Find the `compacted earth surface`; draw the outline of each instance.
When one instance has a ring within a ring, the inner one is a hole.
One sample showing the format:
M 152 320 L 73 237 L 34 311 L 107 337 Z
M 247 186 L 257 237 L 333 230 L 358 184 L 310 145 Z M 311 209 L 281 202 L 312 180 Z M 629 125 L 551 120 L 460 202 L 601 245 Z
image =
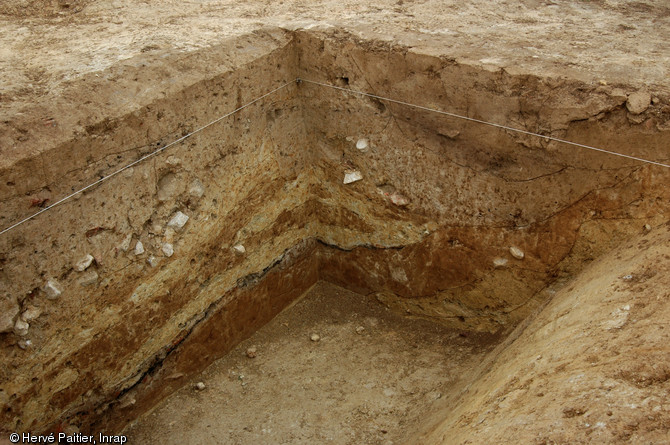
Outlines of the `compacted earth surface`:
M 396 314 L 371 297 L 366 297 L 325 282 L 319 282 L 299 301 L 192 380 L 153 411 L 127 428 L 129 443 L 199 444 L 204 443 L 248 444 L 388 444 L 399 443 L 418 428 L 427 412 L 434 411 L 448 395 L 462 384 L 498 341 L 490 335 L 467 334 L 445 328 L 437 324 Z
M 61 93 L 63 84 L 84 73 L 104 70 L 113 64 L 143 53 L 166 50 L 186 53 L 215 44 L 227 37 L 243 34 L 265 26 L 302 27 L 339 27 L 357 32 L 369 32 L 400 43 L 421 32 L 422 38 L 411 38 L 414 45 L 431 47 L 451 57 L 476 60 L 491 67 L 531 68 L 539 74 L 568 73 L 573 76 L 605 79 L 610 82 L 666 84 L 670 60 L 666 45 L 670 37 L 670 7 L 664 2 L 644 0 L 555 1 L 547 0 L 477 0 L 468 2 L 432 0 L 386 0 L 371 2 L 330 0 L 308 1 L 303 0 L 265 1 L 202 0 L 111 1 L 89 0 L 1 0 L 0 5 L 0 74 L 0 108 L 15 108 Z

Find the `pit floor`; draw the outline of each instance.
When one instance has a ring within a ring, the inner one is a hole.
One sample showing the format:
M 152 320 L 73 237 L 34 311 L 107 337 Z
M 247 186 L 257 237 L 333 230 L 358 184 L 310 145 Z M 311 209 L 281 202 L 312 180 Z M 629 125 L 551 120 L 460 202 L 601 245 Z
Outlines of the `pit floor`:
M 164 401 L 151 412 L 131 424 L 125 431 L 129 443 L 197 444 L 208 443 L 243 444 L 391 444 L 404 442 L 430 413 L 443 408 L 449 397 L 461 388 L 472 370 L 496 344 L 492 339 L 455 331 L 427 321 L 406 317 L 392 312 L 373 299 L 325 282 L 319 282 L 300 300 Z M 247 348 L 255 348 L 255 358 L 247 357 Z M 197 382 L 205 383 L 204 389 L 197 390 Z M 321 340 L 311 341 L 312 334 L 317 334 Z

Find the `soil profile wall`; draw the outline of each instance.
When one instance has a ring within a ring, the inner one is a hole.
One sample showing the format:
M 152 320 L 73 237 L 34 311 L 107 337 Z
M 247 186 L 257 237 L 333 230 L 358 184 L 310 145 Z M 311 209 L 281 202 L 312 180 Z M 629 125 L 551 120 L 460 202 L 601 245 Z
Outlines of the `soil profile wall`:
M 175 350 L 192 336 L 203 339 L 199 347 L 188 350 L 159 392 L 179 384 L 188 373 L 200 369 L 273 316 L 316 281 L 315 264 L 303 261 L 314 250 L 305 225 L 310 163 L 302 150 L 304 131 L 294 87 L 286 87 L 260 106 L 246 108 L 237 114 L 63 204 L 1 237 L 3 315 L 9 322 L 2 339 L 2 409 L 0 425 L 15 431 L 39 431 L 75 416 L 82 427 L 119 405 L 146 409 L 155 384 L 144 399 L 134 399 L 131 389 L 153 381 L 167 356 L 174 362 Z M 109 79 L 86 78 L 63 94 L 72 104 L 55 104 L 53 126 L 43 127 L 41 109 L 8 125 L 25 136 L 16 138 L 15 152 L 29 155 L 3 167 L 2 199 L 7 223 L 39 209 L 30 203 L 48 198 L 51 202 L 236 108 L 295 77 L 295 58 L 289 34 L 273 29 L 185 57 L 166 54 L 165 59 L 131 60 L 103 76 Z M 153 92 L 117 108 L 111 103 L 141 78 Z M 73 131 L 67 126 L 80 103 L 90 101 L 110 114 L 82 117 Z M 206 339 L 193 328 L 209 317 L 223 326 Z M 21 317 L 29 318 L 27 332 L 16 329 Z M 189 70 L 207 66 L 198 76 Z M 243 244 L 244 254 L 233 248 Z
M 357 224 L 326 224 L 317 236 L 328 246 L 322 252 L 321 277 L 364 294 L 375 293 L 381 302 L 406 312 L 448 322 L 460 328 L 496 332 L 516 324 L 547 298 L 540 291 L 556 279 L 574 275 L 587 263 L 633 234 L 643 233 L 643 227 L 665 221 L 669 204 L 668 169 L 429 112 L 405 105 L 306 83 L 301 88 L 306 127 L 311 129 L 321 175 L 315 194 L 321 202 L 335 202 L 355 215 Z M 667 156 L 670 115 L 666 95 L 633 114 L 629 98 L 637 93 L 631 86 L 591 84 L 565 78 L 553 78 L 465 64 L 450 58 L 334 32 L 319 34 L 314 32 L 297 34 L 302 78 L 394 99 L 662 162 Z M 364 179 L 343 189 L 337 179 L 348 169 L 359 170 Z M 359 138 L 369 141 L 365 151 L 355 148 Z
M 471 65 L 334 31 L 296 31 L 266 30 L 187 56 L 164 54 L 133 59 L 98 75 L 87 76 L 67 87 L 59 104 L 40 104 L 2 125 L 14 144 L 2 164 L 3 227 L 64 195 L 282 85 L 290 83 L 272 95 L 24 225 L 0 238 L 3 347 L 0 426 L 17 431 L 54 429 L 60 424 L 76 425 L 81 431 L 117 430 L 262 325 L 321 278 L 377 298 L 393 308 L 466 330 L 506 333 L 548 297 L 541 291 L 558 278 L 574 274 L 587 262 L 648 225 L 661 223 L 668 204 L 667 173 L 659 168 L 460 121 L 403 106 L 293 80 L 299 78 L 360 90 L 649 158 L 663 161 L 668 131 L 667 94 L 638 114 L 625 107 L 632 87 L 595 85 Z M 344 185 L 344 175 L 358 170 L 363 180 Z M 368 141 L 363 151 L 355 147 L 362 138 Z

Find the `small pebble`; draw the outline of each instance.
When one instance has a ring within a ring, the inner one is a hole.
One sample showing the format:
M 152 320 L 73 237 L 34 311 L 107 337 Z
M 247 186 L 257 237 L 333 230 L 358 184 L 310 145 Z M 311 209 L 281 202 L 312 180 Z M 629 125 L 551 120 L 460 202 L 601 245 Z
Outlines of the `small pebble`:
M 16 321 L 15 325 L 14 326 L 14 333 L 19 336 L 26 336 L 28 333 L 29 328 L 29 324 L 28 323 L 24 321 L 19 317 Z
M 86 270 L 91 265 L 94 260 L 94 258 L 92 255 L 88 254 L 80 260 L 75 264 L 75 270 L 79 272 L 82 272 Z
M 246 356 L 249 358 L 255 358 L 256 356 L 257 351 L 255 347 L 250 347 L 246 349 Z
M 199 198 L 203 196 L 205 192 L 204 186 L 200 180 L 198 179 L 194 179 L 189 188 L 189 194 L 194 197 Z
M 78 282 L 82 286 L 89 286 L 97 283 L 99 277 L 97 273 L 96 272 L 92 270 L 93 271 L 89 271 L 82 275 Z
M 241 244 L 236 244 L 238 245 L 233 246 L 233 250 L 238 254 L 244 254 L 246 251 L 245 247 Z
M 158 259 L 154 256 L 153 255 L 148 258 L 147 259 L 148 264 L 152 267 L 156 267 L 158 264 Z
M 510 254 L 515 258 L 520 260 L 524 258 L 525 256 L 524 252 L 518 248 L 514 246 L 511 246 L 509 249 Z
M 400 207 L 405 206 L 409 204 L 409 199 L 403 195 L 397 192 L 394 192 L 389 195 L 389 198 L 393 204 Z
M 136 244 L 134 251 L 135 256 L 136 255 L 140 255 L 144 253 L 145 251 L 144 247 L 141 241 L 138 241 Z
M 358 335 L 362 334 L 365 330 L 366 329 L 362 326 L 357 326 L 355 330 Z
M 163 254 L 167 257 L 171 257 L 174 253 L 174 249 L 172 244 L 168 243 L 164 243 L 162 246 L 162 250 Z
M 316 342 L 320 341 L 321 337 L 318 334 L 314 333 L 312 335 L 311 333 L 310 339 L 311 341 Z
M 169 227 L 168 227 L 165 231 L 163 239 L 165 243 L 174 243 L 175 235 L 175 230 Z
M 18 341 L 17 344 L 22 350 L 25 350 L 32 346 L 32 344 L 31 340 L 26 339 L 22 339 Z
M 356 144 L 356 148 L 361 151 L 365 151 L 368 148 L 369 144 L 367 139 L 363 138 L 361 139 L 359 139 Z
M 195 385 L 195 389 L 199 391 L 200 391 L 204 390 L 206 386 L 205 385 L 203 382 L 197 382 Z
M 493 260 L 494 267 L 498 268 L 499 267 L 503 267 L 507 265 L 508 261 L 507 259 L 503 258 L 497 258 Z
M 167 225 L 177 231 L 181 230 L 185 225 L 190 217 L 180 211 L 177 211 L 170 220 Z
M 345 173 L 345 176 L 343 182 L 345 184 L 349 184 L 363 179 L 362 174 L 358 171 L 351 171 L 353 172 L 349 172 Z
M 166 160 L 166 164 L 170 165 L 171 166 L 177 166 L 181 164 L 182 163 L 181 159 L 175 156 L 171 155 Z
M 56 299 L 61 295 L 62 291 L 60 285 L 57 281 L 53 279 L 49 279 L 46 283 L 42 288 L 46 295 L 47 299 L 52 300 Z
M 21 315 L 21 317 L 24 321 L 29 322 L 30 322 L 36 319 L 42 314 L 42 310 L 39 307 L 35 306 L 29 305 Z
M 121 243 L 117 246 L 119 250 L 125 252 L 129 250 L 133 235 L 134 234 L 130 233 L 121 241 Z
M 648 224 L 645 224 L 644 226 L 644 230 L 647 232 L 651 231 L 652 227 Z

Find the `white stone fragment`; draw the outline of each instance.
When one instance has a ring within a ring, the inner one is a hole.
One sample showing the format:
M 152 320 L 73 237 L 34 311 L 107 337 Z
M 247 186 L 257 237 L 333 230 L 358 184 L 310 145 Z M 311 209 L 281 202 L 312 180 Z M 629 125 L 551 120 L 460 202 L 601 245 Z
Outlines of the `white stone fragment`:
M 92 270 L 87 272 L 81 276 L 79 280 L 79 284 L 82 286 L 88 286 L 92 285 L 96 283 L 99 277 L 97 273 L 96 272 Z
M 81 272 L 85 271 L 91 265 L 94 260 L 93 256 L 89 254 L 86 255 L 86 256 L 81 259 L 76 263 L 74 267 L 76 271 Z
M 134 254 L 136 255 L 140 255 L 144 253 L 145 251 L 144 247 L 141 241 L 138 240 L 138 241 L 135 246 L 134 250 Z
M 30 322 L 38 318 L 42 313 L 42 312 L 41 308 L 37 307 L 38 306 L 29 305 L 24 311 L 21 315 L 21 319 L 25 321 L 26 322 Z
M 313 342 L 317 342 L 320 341 L 321 337 L 317 334 L 316 333 L 312 333 L 310 336 L 310 340 Z
M 652 228 L 649 224 L 645 224 L 644 226 L 644 230 L 647 232 L 649 232 L 653 229 Z
M 61 295 L 62 289 L 59 283 L 54 279 L 49 279 L 45 284 L 42 289 L 45 293 L 47 299 L 52 300 L 56 299 Z
M 171 257 L 174 253 L 174 249 L 172 244 L 168 243 L 164 243 L 162 246 L 162 251 L 166 257 Z
M 204 186 L 200 180 L 196 179 L 191 182 L 191 183 L 189 187 L 189 194 L 194 197 L 199 198 L 203 196 L 205 192 Z
M 409 199 L 403 195 L 397 192 L 394 192 L 389 195 L 389 198 L 394 205 L 399 206 L 405 206 L 409 204 Z
M 25 350 L 32 346 L 32 344 L 31 340 L 27 339 L 22 339 L 18 341 L 17 344 L 21 349 Z
M 204 390 L 206 388 L 206 384 L 205 386 L 204 382 L 197 382 L 195 385 L 195 389 L 199 390 L 200 391 Z
M 356 148 L 361 151 L 366 151 L 369 146 L 369 143 L 367 139 L 363 138 L 360 138 L 356 143 Z
M 121 242 L 118 246 L 118 249 L 124 252 L 128 251 L 129 250 L 133 235 L 132 233 L 129 233 Z
M 630 312 L 629 313 L 630 306 L 628 310 L 619 308 L 610 313 L 611 318 L 607 320 L 602 323 L 602 327 L 607 330 L 613 330 L 622 328 L 628 320 Z
M 12 297 L 7 297 L 0 300 L 0 333 L 7 332 L 11 331 L 14 326 L 14 320 L 16 316 L 20 311 L 20 307 L 16 299 Z
M 629 95 L 626 104 L 626 106 L 629 112 L 636 115 L 644 112 L 649 106 L 651 102 L 651 95 L 647 92 L 642 91 L 638 91 Z
M 158 264 L 158 260 L 155 256 L 151 255 L 153 256 L 149 256 L 147 259 L 148 264 L 152 267 L 156 267 Z
M 26 336 L 28 333 L 29 328 L 29 324 L 20 318 L 18 318 L 15 323 L 14 326 L 14 333 L 19 336 Z
M 522 260 L 525 256 L 524 252 L 517 247 L 513 246 L 512 245 L 509 249 L 510 254 L 515 258 L 519 260 Z
M 171 166 L 177 166 L 181 164 L 182 163 L 181 159 L 175 156 L 171 155 L 166 160 L 166 164 L 170 165 Z
M 353 171 L 351 172 L 346 172 L 344 178 L 343 183 L 345 184 L 349 184 L 363 179 L 362 174 L 358 171 Z
M 236 244 L 238 245 L 233 246 L 233 250 L 237 253 L 240 254 L 244 254 L 246 251 L 245 247 L 241 244 Z
M 181 230 L 185 225 L 190 217 L 178 210 L 173 216 L 168 223 L 168 227 L 170 227 L 177 231 Z
M 497 258 L 493 260 L 494 267 L 496 267 L 497 268 L 506 266 L 508 262 L 508 260 L 504 258 Z

